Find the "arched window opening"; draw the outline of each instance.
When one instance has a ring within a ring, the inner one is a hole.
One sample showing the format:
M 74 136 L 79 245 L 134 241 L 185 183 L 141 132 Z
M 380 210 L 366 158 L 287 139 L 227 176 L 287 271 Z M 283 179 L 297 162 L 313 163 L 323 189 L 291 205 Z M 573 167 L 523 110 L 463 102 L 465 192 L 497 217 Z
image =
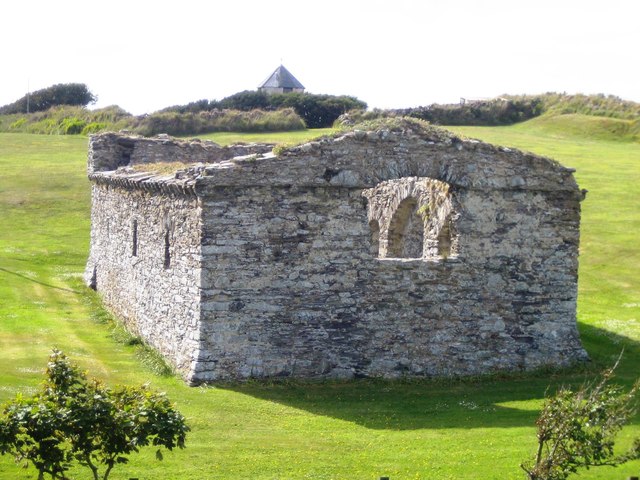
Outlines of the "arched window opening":
M 380 242 L 380 228 L 378 220 L 370 220 L 369 224 L 371 235 L 370 251 L 371 255 L 375 256 L 375 257 L 379 256 Z
M 423 255 L 424 231 L 424 222 L 421 216 L 418 212 L 417 202 L 415 198 L 409 197 L 401 202 L 395 212 L 389 225 L 388 240 L 387 257 L 398 258 L 421 258 Z

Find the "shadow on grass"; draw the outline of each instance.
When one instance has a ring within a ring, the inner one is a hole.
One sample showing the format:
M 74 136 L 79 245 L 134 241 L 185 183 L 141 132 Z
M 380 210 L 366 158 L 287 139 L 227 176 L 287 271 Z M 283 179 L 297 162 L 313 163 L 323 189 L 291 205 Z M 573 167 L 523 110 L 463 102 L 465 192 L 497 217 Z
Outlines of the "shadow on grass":
M 76 294 L 80 293 L 79 291 L 62 287 L 60 287 L 47 283 L 34 279 L 22 274 L 0 267 L 0 271 L 4 272 L 8 274 L 13 275 L 24 280 L 57 290 Z
M 306 411 L 315 414 L 354 423 L 371 429 L 402 430 L 424 429 L 533 427 L 546 392 L 554 392 L 559 385 L 579 385 L 603 369 L 613 364 L 624 347 L 624 356 L 617 372 L 616 381 L 629 385 L 637 375 L 640 362 L 640 342 L 588 325 L 580 325 L 584 344 L 593 359 L 589 365 L 568 370 L 460 379 L 431 379 L 390 381 L 370 379 L 343 381 L 306 382 L 293 380 L 273 381 L 252 381 L 240 384 L 223 384 L 218 387 Z

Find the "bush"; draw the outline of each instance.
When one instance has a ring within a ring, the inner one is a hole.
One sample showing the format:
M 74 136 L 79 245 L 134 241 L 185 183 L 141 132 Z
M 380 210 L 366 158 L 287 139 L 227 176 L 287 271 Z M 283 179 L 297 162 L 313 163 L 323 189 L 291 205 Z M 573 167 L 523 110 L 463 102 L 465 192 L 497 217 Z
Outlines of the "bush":
M 115 465 L 128 462 L 127 455 L 139 451 L 140 447 L 151 445 L 157 446 L 156 458 L 163 459 L 159 447 L 164 447 L 170 450 L 176 447 L 184 448 L 186 435 L 189 430 L 184 418 L 174 407 L 164 395 L 152 392 L 147 386 L 109 388 L 96 379 L 90 380 L 62 352 L 54 350 L 50 357 L 44 383 L 40 392 L 29 398 L 20 396 L 5 405 L 0 420 L 0 454 L 11 454 L 17 462 L 31 462 L 38 471 L 42 480 L 47 473 L 53 479 L 63 479 L 74 461 L 90 469 L 94 480 L 106 480 Z M 104 468 L 103 474 L 98 473 L 100 468 Z
M 0 116 L 0 131 L 18 131 L 31 133 L 48 134 L 88 134 L 106 130 L 119 130 L 126 127 L 134 117 L 116 105 L 96 110 L 89 110 L 84 107 L 74 106 L 57 106 L 45 111 L 32 113 L 28 115 L 10 115 Z
M 344 127 L 349 127 L 361 123 L 384 118 L 391 118 L 397 116 L 395 112 L 390 110 L 374 109 L 370 111 L 364 110 L 351 110 L 339 116 L 335 121 L 333 126 L 337 128 Z
M 80 134 L 86 126 L 86 122 L 76 117 L 69 117 L 63 119 L 60 123 L 60 132 L 65 135 Z
M 93 122 L 88 124 L 84 127 L 80 133 L 83 135 L 88 135 L 98 133 L 104 131 L 108 129 L 108 127 L 107 123 L 95 122 Z
M 274 111 L 291 108 L 300 116 L 308 128 L 315 128 L 330 127 L 339 116 L 350 110 L 367 108 L 367 104 L 354 97 L 346 96 L 318 95 L 306 93 L 269 94 L 259 91 L 242 91 L 218 101 L 210 101 L 202 100 L 182 106 L 172 106 L 158 113 L 172 112 L 177 113 L 213 111 L 219 109 L 246 111 L 258 110 L 263 111 Z
M 289 93 L 287 94 L 275 94 L 269 95 L 270 104 L 274 107 L 291 107 L 302 117 L 308 128 L 320 128 L 331 127 L 339 116 L 351 110 L 358 109 L 367 109 L 367 104 L 353 97 L 346 96 L 317 95 L 305 93 Z
M 534 97 L 524 97 L 520 98 L 503 98 L 484 101 L 459 104 L 442 105 L 434 104 L 427 106 L 393 111 L 396 115 L 408 116 L 425 120 L 437 125 L 468 125 L 487 126 L 508 125 L 530 119 L 540 115 L 543 111 L 542 99 Z
M 74 83 L 68 84 L 57 84 L 47 88 L 32 92 L 13 103 L 0 107 L 0 114 L 10 114 L 32 112 L 44 111 L 56 106 L 64 105 L 81 106 L 85 106 L 96 102 L 97 97 L 91 93 L 85 84 Z
M 136 118 L 126 127 L 141 135 L 150 136 L 163 133 L 171 135 L 191 135 L 221 131 L 254 132 L 282 131 L 300 130 L 306 128 L 303 120 L 291 109 L 284 109 L 270 112 L 259 110 L 246 111 L 232 110 L 217 110 L 195 113 L 161 112 L 146 116 Z
M 538 443 L 537 453 L 533 461 L 526 462 L 521 465 L 529 480 L 563 480 L 580 468 L 587 468 L 595 466 L 615 466 L 640 457 L 640 438 L 636 438 L 631 449 L 625 455 L 614 455 L 615 437 L 635 413 L 636 396 L 640 390 L 640 380 L 633 385 L 630 391 L 625 393 L 621 387 L 609 384 L 616 366 L 610 369 L 605 371 L 597 382 L 585 384 L 575 392 L 568 388 L 563 388 L 551 398 L 546 401 L 536 423 Z
M 10 128 L 13 129 L 21 129 L 27 122 L 27 118 L 23 117 L 11 123 Z

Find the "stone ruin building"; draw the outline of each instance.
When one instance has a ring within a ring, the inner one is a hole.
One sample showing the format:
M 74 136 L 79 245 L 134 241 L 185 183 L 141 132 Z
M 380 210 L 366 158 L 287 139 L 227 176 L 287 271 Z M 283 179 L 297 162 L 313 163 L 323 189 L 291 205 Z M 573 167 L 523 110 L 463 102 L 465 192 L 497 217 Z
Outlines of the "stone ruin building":
M 282 376 L 331 378 L 466 375 L 564 365 L 586 358 L 576 327 L 577 274 L 581 193 L 570 169 L 544 157 L 461 138 L 418 121 L 392 120 L 271 153 L 272 148 L 258 145 L 222 147 L 208 141 L 136 137 L 113 133 L 97 134 L 90 139 L 88 168 L 92 189 L 91 247 L 85 280 L 100 293 L 106 306 L 165 357 L 188 382 Z

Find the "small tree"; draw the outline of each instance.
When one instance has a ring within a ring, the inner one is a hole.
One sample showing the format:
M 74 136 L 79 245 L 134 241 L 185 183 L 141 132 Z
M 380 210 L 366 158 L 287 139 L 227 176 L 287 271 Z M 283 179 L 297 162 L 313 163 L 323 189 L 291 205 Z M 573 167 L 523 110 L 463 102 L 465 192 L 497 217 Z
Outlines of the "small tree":
M 640 438 L 636 438 L 631 448 L 626 454 L 618 455 L 614 453 L 615 437 L 635 413 L 635 400 L 640 387 L 639 379 L 628 392 L 610 382 L 618 362 L 613 367 L 603 372 L 597 381 L 583 384 L 576 392 L 564 387 L 552 397 L 547 399 L 536 423 L 537 427 L 538 449 L 534 460 L 521 464 L 529 480 L 563 480 L 580 468 L 587 468 L 597 466 L 615 466 L 640 457 Z
M 53 479 L 65 479 L 64 472 L 69 469 L 73 460 L 90 469 L 94 480 L 107 480 L 115 464 L 129 462 L 126 456 L 144 446 L 153 445 L 171 450 L 175 447 L 184 448 L 186 434 L 189 430 L 184 418 L 174 407 L 164 395 L 153 392 L 146 386 L 109 388 L 97 380 L 90 380 L 58 350 L 54 350 L 50 358 L 42 391 L 28 400 L 20 396 L 5 406 L 0 421 L 0 454 L 10 453 L 19 462 L 31 462 L 39 472 L 39 479 L 43 479 L 46 473 Z M 159 448 L 155 457 L 163 459 Z M 104 473 L 100 475 L 100 466 L 104 466 Z
M 46 473 L 54 479 L 64 479 L 64 473 L 70 466 L 73 458 L 61 430 L 61 420 L 68 412 L 64 411 L 52 402 L 37 395 L 30 398 L 25 398 L 19 395 L 15 400 L 7 405 L 0 420 L 0 454 L 9 453 L 13 455 L 16 462 L 26 468 L 30 461 L 38 471 L 38 479 L 43 480 Z

